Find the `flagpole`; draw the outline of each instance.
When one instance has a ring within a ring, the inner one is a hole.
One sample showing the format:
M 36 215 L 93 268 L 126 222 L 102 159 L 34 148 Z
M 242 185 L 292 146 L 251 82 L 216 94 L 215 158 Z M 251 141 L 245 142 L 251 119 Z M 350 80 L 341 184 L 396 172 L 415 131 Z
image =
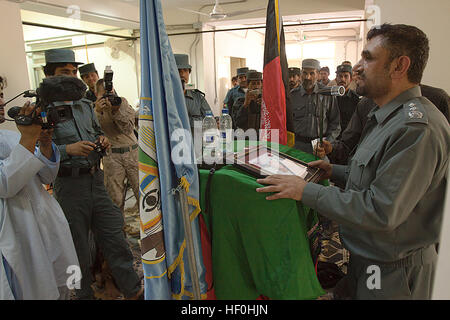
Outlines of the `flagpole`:
M 194 300 L 201 300 L 201 295 L 199 281 L 194 248 L 192 231 L 191 226 L 189 211 L 188 200 L 186 190 L 184 187 L 180 186 L 178 190 L 180 197 L 181 206 L 182 210 L 182 214 L 184 225 L 186 244 L 186 248 L 188 257 L 188 261 L 190 273 L 193 289 Z

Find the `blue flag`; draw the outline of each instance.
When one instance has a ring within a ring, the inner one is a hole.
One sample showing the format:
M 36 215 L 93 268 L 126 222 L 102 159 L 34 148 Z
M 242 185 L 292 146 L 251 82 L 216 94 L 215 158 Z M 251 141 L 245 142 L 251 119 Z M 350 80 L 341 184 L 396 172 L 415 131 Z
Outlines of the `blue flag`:
M 160 0 L 140 0 L 141 52 L 141 102 L 139 116 L 139 142 L 141 242 L 143 269 L 145 281 L 145 299 L 189 299 L 193 297 L 193 289 L 188 261 L 181 206 L 176 188 L 183 188 L 187 191 L 196 262 L 202 298 L 206 298 L 207 285 L 205 279 L 205 269 L 201 252 L 201 242 L 199 226 L 197 217 L 200 211 L 199 200 L 199 185 L 197 168 L 194 159 L 194 152 L 187 110 L 181 82 L 175 60 L 165 28 Z

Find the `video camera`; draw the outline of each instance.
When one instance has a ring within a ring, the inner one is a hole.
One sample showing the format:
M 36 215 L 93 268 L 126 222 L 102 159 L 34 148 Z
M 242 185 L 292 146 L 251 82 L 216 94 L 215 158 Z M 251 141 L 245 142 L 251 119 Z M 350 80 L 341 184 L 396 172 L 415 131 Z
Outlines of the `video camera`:
M 110 65 L 105 67 L 104 76 L 104 81 L 105 93 L 103 97 L 109 100 L 112 106 L 120 106 L 122 103 L 122 99 L 116 95 L 113 91 L 113 72 Z
M 20 96 L 27 98 L 36 98 L 34 109 L 30 115 L 19 115 L 21 107 L 14 106 L 8 110 L 8 116 L 12 118 L 19 125 L 24 125 L 41 124 L 43 129 L 47 129 L 54 128 L 58 123 L 73 119 L 72 108 L 73 102 L 83 98 L 86 90 L 86 86 L 81 80 L 74 77 L 62 76 L 53 76 L 55 77 L 45 78 L 37 90 L 27 90 L 2 105 L 2 107 Z M 39 115 L 35 110 L 39 107 L 41 111 Z

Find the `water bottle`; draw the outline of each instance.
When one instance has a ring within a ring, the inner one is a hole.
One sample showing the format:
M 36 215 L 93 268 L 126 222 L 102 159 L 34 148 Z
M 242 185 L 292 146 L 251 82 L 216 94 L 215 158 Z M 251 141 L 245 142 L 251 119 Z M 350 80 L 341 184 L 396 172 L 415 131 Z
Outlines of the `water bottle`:
M 221 150 L 222 154 L 224 157 L 233 152 L 234 151 L 233 140 L 232 122 L 232 118 L 229 114 L 229 110 L 227 108 L 223 108 L 225 109 L 222 109 L 222 114 L 220 117 L 219 122 L 219 126 L 221 142 Z
M 211 111 L 207 111 L 202 123 L 203 141 L 203 161 L 207 164 L 212 164 L 216 162 L 216 158 L 219 156 L 217 151 L 219 151 L 219 131 L 217 128 L 217 124 L 215 119 Z

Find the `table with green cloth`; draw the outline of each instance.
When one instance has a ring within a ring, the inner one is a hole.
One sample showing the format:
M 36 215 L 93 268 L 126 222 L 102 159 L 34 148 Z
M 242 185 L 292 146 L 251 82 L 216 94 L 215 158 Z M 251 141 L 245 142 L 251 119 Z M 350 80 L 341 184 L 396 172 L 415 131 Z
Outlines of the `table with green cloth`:
M 297 201 L 286 199 L 271 201 L 264 199 L 269 194 L 257 193 L 256 189 L 262 186 L 256 182 L 256 178 L 231 165 L 227 165 L 215 171 L 210 181 L 208 197 L 209 207 L 207 207 L 205 199 L 209 170 L 199 169 L 200 183 L 200 200 L 202 215 L 211 243 L 212 275 L 215 295 L 217 299 L 241 299 L 252 300 L 262 296 L 272 299 L 315 299 L 325 293 L 317 278 L 311 254 L 308 232 L 318 221 L 317 214 Z M 315 161 L 315 156 L 279 144 L 279 151 L 306 162 Z M 245 144 L 235 142 L 235 151 L 241 151 Z M 249 144 L 256 145 L 257 141 Z

